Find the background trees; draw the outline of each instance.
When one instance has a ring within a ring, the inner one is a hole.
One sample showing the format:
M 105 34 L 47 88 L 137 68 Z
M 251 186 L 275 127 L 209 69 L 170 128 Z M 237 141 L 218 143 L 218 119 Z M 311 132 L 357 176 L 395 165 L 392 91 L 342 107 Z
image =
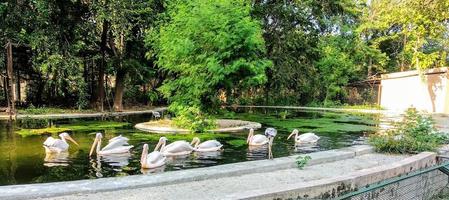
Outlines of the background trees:
M 14 88 L 16 101 L 23 106 L 56 106 L 78 108 L 94 108 L 100 110 L 123 110 L 123 105 L 164 104 L 168 101 L 182 106 L 196 106 L 200 111 L 222 104 L 333 105 L 347 102 L 347 86 L 364 81 L 381 73 L 405 70 L 447 66 L 449 46 L 448 37 L 449 4 L 447 0 L 406 0 L 402 1 L 380 0 L 365 1 L 357 0 L 288 0 L 280 1 L 268 0 L 242 1 L 221 0 L 217 1 L 197 0 L 193 1 L 175 0 L 7 0 L 0 2 L 0 67 L 3 77 L 1 83 L 2 88 Z M 14 70 L 11 86 L 5 83 L 7 58 L 4 44 L 12 43 Z M 0 95 L 0 101 L 6 106 L 6 89 Z

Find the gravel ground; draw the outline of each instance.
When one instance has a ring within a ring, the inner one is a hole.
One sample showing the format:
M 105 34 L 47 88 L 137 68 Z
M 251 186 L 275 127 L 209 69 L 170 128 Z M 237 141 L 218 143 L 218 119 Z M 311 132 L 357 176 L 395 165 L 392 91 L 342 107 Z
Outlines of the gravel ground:
M 291 169 L 275 171 L 267 173 L 260 173 L 244 175 L 233 177 L 206 180 L 163 186 L 123 190 L 86 194 L 80 194 L 49 198 L 46 200 L 68 200 L 91 199 L 95 200 L 110 199 L 124 200 L 151 199 L 165 200 L 166 199 L 193 199 L 197 200 L 202 199 L 230 199 L 238 196 L 238 194 L 244 191 L 259 190 L 264 188 L 283 185 L 284 186 L 301 182 L 305 183 L 322 179 L 334 178 L 349 173 L 359 170 L 378 166 L 401 160 L 407 156 L 375 154 L 367 154 L 350 159 L 334 162 L 309 166 L 302 170 L 296 169 Z

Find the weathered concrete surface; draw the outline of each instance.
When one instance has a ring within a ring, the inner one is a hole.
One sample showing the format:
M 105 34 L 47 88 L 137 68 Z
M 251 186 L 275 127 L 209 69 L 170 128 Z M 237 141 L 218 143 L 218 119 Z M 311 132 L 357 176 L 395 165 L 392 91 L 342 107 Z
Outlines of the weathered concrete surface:
M 260 123 L 248 121 L 240 120 L 222 119 L 218 119 L 217 121 L 218 127 L 217 129 L 209 130 L 207 131 L 214 132 L 237 132 L 247 130 L 251 128 L 255 129 L 259 129 L 262 125 Z M 173 127 L 161 126 L 159 126 L 153 122 L 142 122 L 144 123 L 139 123 L 135 125 L 135 128 L 144 131 L 154 133 L 188 133 L 192 132 L 190 130 Z
M 113 191 L 89 194 L 79 194 L 50 198 L 51 200 L 94 199 L 125 199 L 129 200 L 146 199 L 156 199 L 160 200 L 169 199 L 241 199 L 296 199 L 297 196 L 293 196 L 277 192 L 299 186 L 306 189 L 303 190 L 311 195 L 319 194 L 320 196 L 329 195 L 329 191 L 335 190 L 334 185 L 330 185 L 330 181 L 338 181 L 340 177 L 348 177 L 352 178 L 352 173 L 365 169 L 395 163 L 407 157 L 406 156 L 374 154 L 365 154 L 359 156 L 343 160 L 309 166 L 302 170 L 294 168 L 270 171 L 262 173 L 243 174 L 239 176 L 226 177 L 162 186 L 151 187 Z M 308 196 L 312 199 L 317 199 L 316 197 Z
M 124 177 L 105 178 L 101 179 L 63 182 L 53 183 L 4 186 L 0 187 L 0 199 L 26 199 L 38 197 L 47 197 L 72 194 L 81 193 L 85 194 L 88 193 L 104 191 L 113 191 L 121 189 L 152 187 L 176 184 L 214 179 L 218 179 L 226 177 L 233 177 L 242 175 L 261 174 L 274 171 L 289 169 L 293 169 L 297 172 L 294 161 L 296 156 L 291 156 L 267 160 L 251 161 L 196 169 L 166 172 L 159 174 L 139 175 Z M 373 152 L 372 147 L 362 145 L 342 149 L 319 152 L 309 154 L 312 158 L 308 165 L 315 165 L 352 158 L 357 155 L 361 155 Z
M 134 111 L 112 112 L 108 112 L 86 113 L 77 113 L 55 114 L 19 114 L 15 116 L 15 119 L 31 118 L 32 119 L 55 119 L 74 118 L 89 118 L 106 117 L 125 116 L 129 115 L 142 114 L 149 114 L 155 112 L 153 111 L 161 112 L 167 110 L 166 106 L 153 109 L 149 110 Z M 10 118 L 9 115 L 0 115 L 0 120 L 7 120 Z

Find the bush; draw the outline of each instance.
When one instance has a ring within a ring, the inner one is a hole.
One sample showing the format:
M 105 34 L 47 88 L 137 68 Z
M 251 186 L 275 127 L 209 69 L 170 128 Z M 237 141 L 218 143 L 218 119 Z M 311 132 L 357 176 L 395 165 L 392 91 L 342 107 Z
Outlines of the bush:
M 212 129 L 216 127 L 216 123 L 214 119 L 210 116 L 202 112 L 199 108 L 195 107 L 178 107 L 176 110 L 177 115 L 173 120 L 173 122 L 175 126 L 183 128 L 188 129 L 194 132 L 203 132 L 207 130 Z
M 416 153 L 426 151 L 435 151 L 438 146 L 447 142 L 448 138 L 447 135 L 437 131 L 434 125 L 434 121 L 431 117 L 418 112 L 415 108 L 409 108 L 405 113 L 403 120 L 394 124 L 394 128 L 382 133 L 371 135 L 368 142 L 373 145 L 377 151 L 381 152 L 402 153 Z

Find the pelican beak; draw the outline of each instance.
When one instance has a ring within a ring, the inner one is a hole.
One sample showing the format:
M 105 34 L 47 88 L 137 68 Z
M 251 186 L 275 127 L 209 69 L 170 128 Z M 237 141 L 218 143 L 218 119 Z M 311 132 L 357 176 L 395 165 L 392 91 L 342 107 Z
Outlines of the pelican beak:
M 96 137 L 94 141 L 90 150 L 89 156 L 92 156 L 94 150 L 98 142 L 98 137 Z
M 253 129 L 250 129 L 247 139 L 247 144 L 249 144 L 250 140 L 252 137 L 254 133 L 252 132 L 254 132 Z
M 296 132 L 294 131 L 288 136 L 287 140 L 289 140 L 292 136 L 296 134 Z
M 161 146 L 162 141 L 160 139 L 156 146 L 154 150 L 154 151 L 158 151 L 158 150 Z
M 79 146 L 79 145 L 71 136 L 67 135 L 65 138 L 72 142 L 76 145 Z

